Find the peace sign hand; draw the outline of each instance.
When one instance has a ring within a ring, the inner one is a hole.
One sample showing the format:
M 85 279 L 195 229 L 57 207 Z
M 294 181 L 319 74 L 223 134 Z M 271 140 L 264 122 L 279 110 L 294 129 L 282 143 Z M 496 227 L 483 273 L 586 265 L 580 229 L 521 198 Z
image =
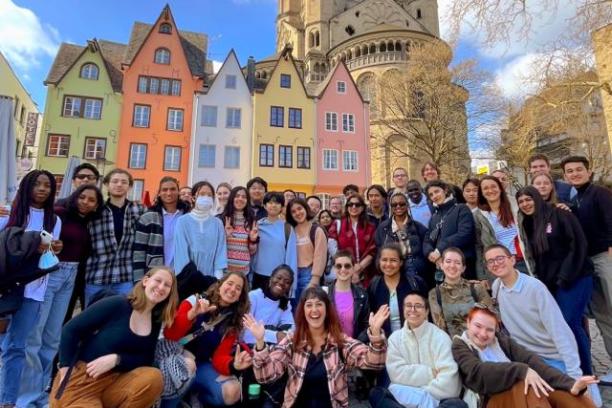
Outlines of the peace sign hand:
M 258 229 L 257 224 L 254 224 L 250 231 L 249 232 L 249 241 L 253 243 L 254 243 L 257 241 L 258 235 Z
M 241 371 L 246 369 L 252 365 L 252 358 L 248 351 L 241 351 L 238 344 L 234 358 L 233 365 L 237 371 Z
M 196 302 L 194 306 L 188 311 L 187 316 L 188 320 L 194 320 L 197 316 L 217 310 L 217 306 L 211 305 L 208 299 L 203 299 L 196 295 Z
M 369 325 L 370 331 L 372 335 L 376 336 L 380 335 L 382 324 L 388 319 L 390 315 L 390 311 L 389 306 L 385 304 L 380 307 L 376 313 L 370 313 L 369 321 Z
M 234 229 L 231 224 L 230 219 L 230 217 L 225 217 L 225 226 L 224 224 L 225 231 L 227 236 L 229 236 L 233 233 Z

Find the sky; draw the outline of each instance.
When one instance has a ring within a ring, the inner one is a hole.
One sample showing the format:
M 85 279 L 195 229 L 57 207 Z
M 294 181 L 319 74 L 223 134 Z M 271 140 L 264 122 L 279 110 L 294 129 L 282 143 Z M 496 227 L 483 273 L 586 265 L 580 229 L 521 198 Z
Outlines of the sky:
M 0 50 L 5 56 L 42 111 L 45 103 L 46 89 L 43 83 L 59 46 L 63 41 L 83 45 L 89 39 L 95 38 L 127 43 L 133 22 L 154 23 L 165 4 L 169 3 L 179 29 L 207 33 L 209 40 L 208 56 L 218 67 L 225 58 L 230 49 L 234 48 L 243 65 L 250 55 L 259 60 L 275 52 L 275 23 L 278 0 L 107 0 L 96 2 L 77 0 L 0 0 Z M 480 67 L 493 73 L 496 81 L 506 96 L 517 97 L 527 91 L 520 79 L 529 72 L 531 62 L 535 59 L 542 44 L 559 36 L 566 24 L 566 18 L 575 10 L 571 0 L 558 0 L 560 4 L 558 16 L 535 17 L 532 39 L 527 42 L 515 42 L 485 49 L 479 45 L 478 34 L 464 32 L 454 53 L 454 63 L 467 59 L 477 59 Z M 443 19 L 453 0 L 438 0 L 441 32 L 443 39 L 449 35 Z

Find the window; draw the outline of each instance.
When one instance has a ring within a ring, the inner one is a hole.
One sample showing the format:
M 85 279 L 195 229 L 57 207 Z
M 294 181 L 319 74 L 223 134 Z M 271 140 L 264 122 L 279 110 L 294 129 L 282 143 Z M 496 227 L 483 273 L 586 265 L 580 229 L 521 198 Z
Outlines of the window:
M 148 93 L 154 94 L 158 94 L 159 92 L 159 79 L 157 78 L 150 78 L 149 82 L 149 86 Z
M 259 155 L 259 165 L 263 167 L 272 167 L 274 164 L 274 145 L 268 144 L 260 144 Z
M 270 126 L 277 127 L 283 127 L 284 125 L 284 109 L 283 107 L 275 106 L 271 106 L 270 122 Z
M 326 112 L 326 121 L 325 126 L 326 130 L 331 131 L 337 131 L 338 129 L 337 117 L 337 113 L 333 112 Z
M 338 151 L 334 149 L 323 149 L 323 169 L 326 170 L 337 170 L 338 168 Z
M 16 120 L 19 110 L 19 104 L 20 100 L 18 96 L 15 96 L 14 101 L 15 99 L 15 102 L 13 116 Z
M 133 127 L 148 128 L 150 120 L 150 106 L 146 105 L 134 105 L 133 120 Z
M 85 147 L 83 157 L 88 160 L 105 159 L 106 143 L 106 138 L 85 137 Z
M 170 93 L 170 80 L 168 79 L 161 79 L 160 82 L 161 84 L 159 93 L 163 95 L 169 95 Z
M 85 99 L 84 118 L 91 119 L 101 119 L 101 111 L 102 101 L 98 99 Z
M 289 128 L 297 128 L 301 129 L 302 127 L 302 109 L 296 108 L 289 108 L 288 112 L 289 116 L 289 120 L 288 125 Z
M 80 77 L 84 79 L 93 80 L 98 80 L 99 72 L 98 66 L 92 63 L 85 63 L 81 68 L 80 73 Z
M 143 194 L 144 190 L 144 180 L 140 179 L 135 179 L 134 178 L 132 187 L 128 195 L 128 199 L 132 201 L 141 201 L 142 199 Z
M 226 111 L 226 128 L 240 128 L 241 126 L 241 109 L 239 108 L 227 108 Z
M 149 82 L 147 77 L 141 76 L 140 76 L 138 80 L 138 93 L 147 93 L 147 89 L 148 83 Z
M 138 169 L 144 169 L 146 165 L 147 151 L 147 144 L 139 144 L 131 143 L 130 146 L 129 164 L 129 168 Z
M 54 176 L 56 183 L 56 199 L 59 196 L 64 179 L 64 178 L 63 174 L 55 174 Z
M 292 146 L 279 145 L 279 167 L 289 168 L 293 167 L 292 162 Z
M 338 81 L 337 84 L 337 92 L 342 94 L 346 93 L 346 83 L 343 81 Z
M 310 148 L 308 147 L 302 147 L 298 146 L 297 149 L 297 168 L 308 169 L 310 168 Z
M 179 109 L 169 108 L 168 111 L 167 126 L 167 130 L 178 131 L 183 131 L 183 110 Z
M 343 132 L 355 133 L 355 123 L 354 116 L 353 114 L 349 114 L 343 113 L 342 118 L 342 128 Z
M 154 62 L 158 64 L 170 64 L 170 52 L 168 49 L 164 48 L 158 48 L 155 52 L 154 58 Z
M 201 126 L 213 127 L 217 127 L 217 110 L 218 110 L 217 106 L 202 105 Z
M 160 33 L 167 34 L 171 34 L 172 30 L 172 28 L 171 24 L 167 23 L 162 23 L 160 26 L 159 31 Z
M 101 118 L 102 103 L 102 99 L 73 96 L 64 96 L 63 113 L 63 117 L 72 117 L 77 118 L 82 117 L 88 119 L 93 119 L 97 120 Z
M 172 80 L 172 84 L 171 95 L 174 96 L 180 96 L 181 92 L 181 81 L 179 80 Z
M 240 147 L 232 146 L 225 146 L 224 153 L 224 168 L 231 169 L 238 169 L 240 166 Z
M 61 135 L 49 134 L 47 146 L 47 156 L 52 157 L 68 157 L 70 142 L 70 135 Z
M 225 78 L 225 88 L 230 89 L 236 89 L 237 78 L 236 75 L 226 75 Z
M 165 146 L 164 155 L 164 167 L 163 167 L 165 171 L 180 171 L 181 155 L 181 147 L 175 146 Z
M 19 122 L 21 126 L 23 126 L 25 121 L 26 107 L 22 105 L 20 113 Z
M 216 145 L 205 145 L 203 144 L 199 146 L 199 150 L 198 167 L 211 168 L 215 168 L 215 161 Z
M 291 75 L 285 74 L 281 74 L 280 77 L 280 86 L 283 88 L 291 88 Z
M 343 151 L 343 170 L 346 171 L 356 171 L 358 170 L 358 166 L 357 151 Z

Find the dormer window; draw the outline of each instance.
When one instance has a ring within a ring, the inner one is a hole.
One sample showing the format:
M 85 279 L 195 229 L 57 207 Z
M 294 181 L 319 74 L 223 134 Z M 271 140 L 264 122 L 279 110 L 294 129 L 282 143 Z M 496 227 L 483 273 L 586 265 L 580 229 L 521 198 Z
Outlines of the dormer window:
M 162 23 L 159 28 L 159 32 L 165 34 L 171 34 L 172 32 L 172 28 L 171 24 L 167 23 Z
M 170 64 L 170 52 L 168 49 L 164 48 L 158 48 L 155 52 L 154 62 L 158 64 Z
M 98 80 L 99 72 L 98 66 L 92 63 L 85 63 L 81 68 L 80 73 L 80 77 L 84 79 L 94 80 Z

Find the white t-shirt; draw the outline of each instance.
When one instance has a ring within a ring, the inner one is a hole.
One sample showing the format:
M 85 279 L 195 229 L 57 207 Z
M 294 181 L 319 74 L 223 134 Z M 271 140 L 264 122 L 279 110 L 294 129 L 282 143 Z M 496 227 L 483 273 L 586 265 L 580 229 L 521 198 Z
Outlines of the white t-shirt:
M 48 275 L 47 275 L 27 284 L 24 291 L 24 297 L 38 301 L 43 301 L 48 281 Z M 44 210 L 30 207 L 28 219 L 28 223 L 25 229 L 27 231 L 42 231 L 44 223 Z M 60 236 L 62 223 L 60 218 L 56 216 L 56 220 L 52 234 L 54 240 L 58 240 Z M 3 230 L 7 225 L 9 217 L 0 217 L 0 230 Z

